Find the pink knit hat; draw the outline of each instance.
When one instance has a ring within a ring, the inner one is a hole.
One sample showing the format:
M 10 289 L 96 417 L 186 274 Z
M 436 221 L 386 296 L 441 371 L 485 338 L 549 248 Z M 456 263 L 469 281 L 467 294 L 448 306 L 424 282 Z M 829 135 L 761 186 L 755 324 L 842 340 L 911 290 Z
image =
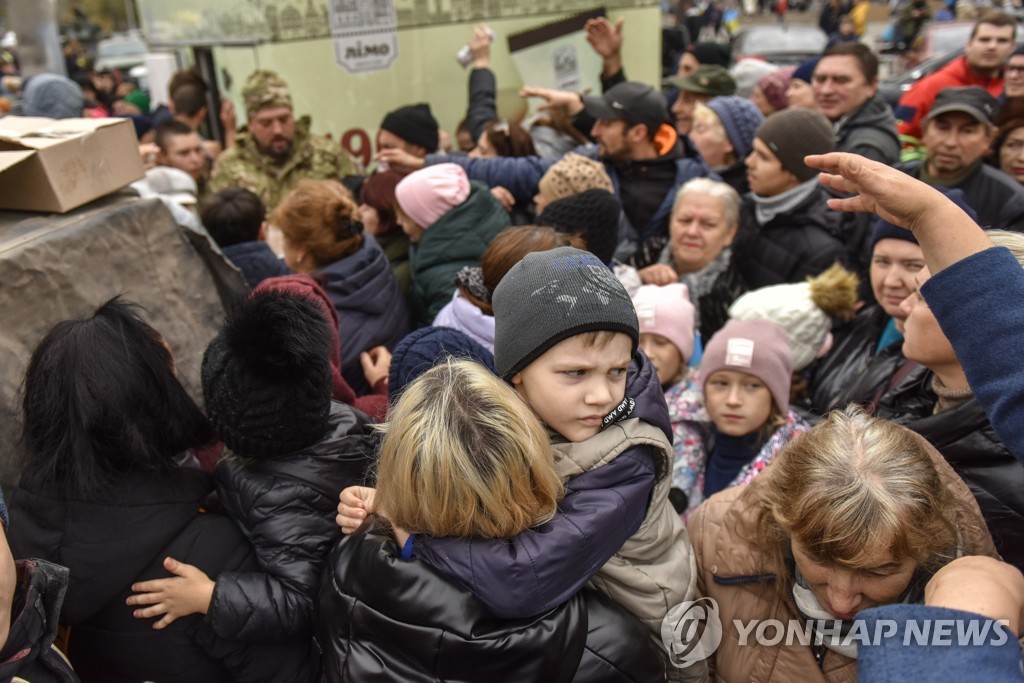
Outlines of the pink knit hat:
M 689 299 L 686 285 L 681 283 L 674 283 L 663 286 L 642 285 L 632 298 L 638 317 L 640 334 L 658 334 L 672 342 L 681 353 L 685 364 L 692 357 L 695 340 L 695 309 Z
M 756 376 L 768 387 L 778 408 L 784 414 L 788 413 L 793 367 L 792 353 L 786 333 L 779 325 L 767 320 L 730 320 L 711 339 L 704 352 L 701 369 L 705 385 L 712 374 L 720 370 L 733 370 Z
M 757 86 L 776 110 L 786 109 L 788 105 L 787 89 L 795 71 L 796 67 L 786 67 L 777 69 L 762 76 L 758 81 Z
M 427 229 L 449 211 L 467 200 L 470 192 L 469 180 L 464 170 L 458 165 L 451 163 L 444 163 L 425 167 L 407 176 L 400 181 L 395 190 L 396 199 L 402 211 L 420 227 Z

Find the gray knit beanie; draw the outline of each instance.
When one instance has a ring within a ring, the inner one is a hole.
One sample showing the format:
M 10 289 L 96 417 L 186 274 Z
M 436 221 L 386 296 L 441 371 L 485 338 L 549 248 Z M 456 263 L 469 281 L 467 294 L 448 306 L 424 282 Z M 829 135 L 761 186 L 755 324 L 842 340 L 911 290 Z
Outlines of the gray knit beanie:
M 818 174 L 818 170 L 809 167 L 803 162 L 806 155 L 831 153 L 835 150 L 836 142 L 832 127 L 828 120 L 819 112 L 803 109 L 788 109 L 771 114 L 759 127 L 755 134 L 778 158 L 783 168 L 793 174 L 801 183 L 813 178 Z
M 557 343 L 573 336 L 592 331 L 610 331 L 626 333 L 631 339 L 634 353 L 639 343 L 639 327 L 635 310 L 628 293 L 609 268 L 591 253 L 570 247 L 561 247 L 552 250 L 528 254 L 506 274 L 494 291 L 492 299 L 495 322 L 494 362 L 498 375 L 507 381 Z

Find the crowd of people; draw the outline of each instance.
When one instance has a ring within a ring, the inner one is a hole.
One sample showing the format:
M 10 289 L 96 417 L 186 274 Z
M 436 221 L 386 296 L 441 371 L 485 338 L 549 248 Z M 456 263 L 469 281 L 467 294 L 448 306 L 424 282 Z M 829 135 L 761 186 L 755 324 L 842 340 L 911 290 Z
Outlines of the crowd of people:
M 295 112 L 288 84 L 272 70 L 254 71 L 241 89 L 245 124 L 236 130 L 230 105 L 218 114 L 231 131 L 222 144 L 204 139 L 208 86 L 190 70 L 174 76 L 163 122 L 142 116 L 141 93 L 117 99 L 132 106 L 148 171 L 139 193 L 160 195 L 167 179 L 217 247 L 250 287 L 244 301 L 233 301 L 201 361 L 201 402 L 181 385 L 171 344 L 121 295 L 51 328 L 27 361 L 21 407 L 21 479 L 0 508 L 0 668 L 27 680 L 138 681 L 755 681 L 1022 680 L 1020 638 L 1024 627 L 1024 378 L 1014 353 L 1024 339 L 1024 315 L 1009 304 L 1024 292 L 1024 75 L 1015 19 L 996 11 L 979 15 L 962 57 L 909 89 L 894 112 L 878 93 L 878 56 L 857 40 L 837 39 L 820 56 L 795 68 L 731 63 L 723 45 L 696 42 L 680 52 L 662 88 L 627 79 L 623 66 L 624 23 L 592 18 L 584 31 L 602 62 L 600 95 L 524 87 L 543 106 L 527 121 L 500 117 L 486 27 L 473 29 L 467 114 L 449 139 L 425 102 L 399 105 L 380 121 L 373 164 L 365 169 Z M 28 79 L 14 111 L 57 118 L 110 113 L 96 86 L 42 74 Z M 969 643 L 909 641 L 927 620 L 948 620 L 982 636 Z M 752 636 L 756 623 L 798 624 L 806 642 Z M 688 605 L 712 605 L 720 643 L 707 612 L 701 629 L 686 620 Z M 851 35 L 859 18 L 831 2 L 838 32 Z

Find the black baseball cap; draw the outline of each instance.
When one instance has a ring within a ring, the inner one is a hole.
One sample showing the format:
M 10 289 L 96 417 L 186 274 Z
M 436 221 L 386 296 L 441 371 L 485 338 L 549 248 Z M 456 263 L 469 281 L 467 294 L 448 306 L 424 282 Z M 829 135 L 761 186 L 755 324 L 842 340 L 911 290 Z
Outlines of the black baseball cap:
M 933 106 L 925 118 L 925 123 L 942 114 L 950 112 L 960 112 L 968 114 L 980 123 L 988 125 L 994 125 L 999 108 L 998 100 L 983 88 L 976 86 L 967 87 L 949 88 L 942 90 L 934 100 Z
M 662 94 L 647 84 L 636 82 L 626 82 L 615 85 L 600 96 L 583 96 L 584 109 L 595 118 L 610 120 L 623 120 L 632 125 L 644 124 L 652 134 L 662 125 L 670 122 L 666 101 Z

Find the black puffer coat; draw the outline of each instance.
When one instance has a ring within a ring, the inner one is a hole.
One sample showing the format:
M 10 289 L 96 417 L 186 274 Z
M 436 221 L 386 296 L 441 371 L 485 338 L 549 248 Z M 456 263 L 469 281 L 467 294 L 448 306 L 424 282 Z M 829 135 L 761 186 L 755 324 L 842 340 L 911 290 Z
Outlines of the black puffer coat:
M 339 493 L 348 486 L 363 484 L 376 445 L 366 416 L 341 402 L 332 402 L 329 435 L 314 446 L 276 459 L 243 459 L 231 454 L 220 461 L 215 471 L 218 494 L 227 514 L 232 517 L 252 544 L 261 572 L 225 572 L 219 576 L 207 620 L 218 635 L 231 640 L 291 643 L 293 657 L 283 669 L 293 673 L 281 680 L 307 681 L 315 675 L 315 656 L 310 654 L 314 624 L 315 599 L 323 566 L 332 544 L 342 535 L 335 521 Z
M 973 398 L 963 405 L 936 414 L 918 409 L 930 399 L 934 406 L 935 394 L 930 390 L 932 373 L 928 372 L 915 383 L 919 399 L 912 412 L 905 409 L 909 402 L 904 401 L 904 411 L 895 411 L 891 403 L 885 402 L 879 406 L 878 416 L 905 425 L 931 442 L 969 487 L 977 502 L 994 540 L 997 550 L 1005 561 L 1024 570 L 1024 469 L 997 437 L 980 403 Z
M 196 566 L 213 578 L 223 570 L 250 571 L 257 569 L 249 546 L 233 522 L 223 516 L 200 512 L 204 500 L 213 488 L 210 476 L 194 469 L 181 469 L 161 476 L 153 473 L 126 474 L 110 491 L 88 500 L 66 500 L 50 492 L 19 489 L 11 495 L 11 525 L 9 537 L 14 557 L 43 559 L 70 568 L 70 580 L 59 621 L 73 630 L 67 653 L 81 679 L 87 683 L 125 683 L 129 681 L 158 680 L 162 683 L 210 682 L 217 683 L 233 680 L 219 660 L 207 653 L 194 641 L 203 624 L 201 614 L 178 619 L 161 631 L 152 629 L 154 619 L 136 619 L 125 601 L 134 582 L 168 577 L 161 561 L 168 556 Z M 230 644 L 221 652 L 225 657 L 240 654 L 238 645 Z M 253 663 L 266 670 L 272 658 Z
M 837 261 L 846 262 L 846 249 L 842 237 L 845 224 L 841 213 L 830 210 L 826 203 L 828 196 L 823 187 L 818 186 L 806 201 L 788 213 L 780 214 L 761 227 L 756 220 L 753 195 L 749 194 L 743 198 L 740 214 L 740 228 L 733 246 L 737 269 L 751 290 L 771 285 L 802 282 L 806 277 L 819 274 Z
M 934 406 L 935 398 L 928 388 L 930 381 L 930 371 L 916 362 L 908 361 L 902 353 L 902 344 L 894 344 L 869 359 L 863 368 L 833 402 L 833 409 L 841 409 L 852 403 L 862 406 L 870 413 L 879 417 L 898 414 L 924 415 L 930 413 Z
M 654 646 L 646 627 L 615 604 L 591 590 L 583 590 L 561 605 L 532 619 L 506 620 L 492 616 L 471 593 L 421 562 L 400 560 L 395 542 L 383 524 L 373 520 L 333 547 L 322 583 L 316 639 L 323 653 L 323 681 L 394 682 L 543 681 L 547 683 L 582 681 L 593 682 L 664 681 L 664 660 Z
M 822 416 L 834 407 L 843 407 L 838 402 L 855 381 L 861 377 L 869 361 L 874 355 L 879 339 L 890 318 L 881 306 L 874 304 L 860 311 L 852 321 L 834 332 L 836 340 L 828 354 L 815 365 L 809 382 L 810 387 L 811 411 Z

